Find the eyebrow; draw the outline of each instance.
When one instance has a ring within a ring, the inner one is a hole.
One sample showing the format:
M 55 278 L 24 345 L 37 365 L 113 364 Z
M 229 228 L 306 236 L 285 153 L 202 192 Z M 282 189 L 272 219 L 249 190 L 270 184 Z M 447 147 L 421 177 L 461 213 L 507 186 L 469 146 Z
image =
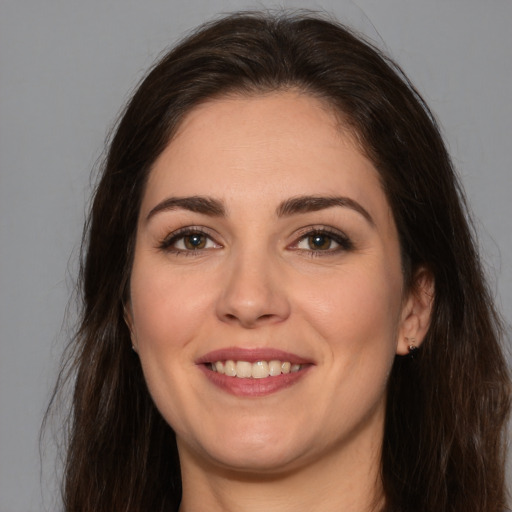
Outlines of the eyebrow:
M 317 211 L 334 207 L 340 207 L 349 208 L 362 215 L 371 226 L 375 226 L 374 220 L 366 209 L 358 202 L 350 198 L 342 196 L 311 196 L 305 195 L 293 197 L 284 201 L 277 207 L 276 212 L 277 217 L 283 217 Z M 147 215 L 146 222 L 158 213 L 171 210 L 182 209 L 205 215 L 216 217 L 226 217 L 226 210 L 222 201 L 214 198 L 203 196 L 190 196 L 188 197 L 170 197 L 157 204 Z
M 364 217 L 371 226 L 375 226 L 375 222 L 367 210 L 358 202 L 350 198 L 342 196 L 299 196 L 288 199 L 280 204 L 276 211 L 278 217 L 290 216 L 296 214 L 312 212 L 334 207 L 343 207 L 352 209 Z
M 201 196 L 190 196 L 188 197 L 169 197 L 158 204 L 147 214 L 146 221 L 147 221 L 155 215 L 160 212 L 179 209 L 182 209 L 210 216 L 220 217 L 225 216 L 225 209 L 222 202 L 213 198 Z

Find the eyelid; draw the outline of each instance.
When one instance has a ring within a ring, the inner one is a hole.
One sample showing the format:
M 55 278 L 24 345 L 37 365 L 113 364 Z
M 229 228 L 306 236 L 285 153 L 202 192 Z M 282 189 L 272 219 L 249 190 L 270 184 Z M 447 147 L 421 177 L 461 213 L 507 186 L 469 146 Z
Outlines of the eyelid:
M 217 247 L 215 248 L 221 248 L 222 246 L 214 237 L 209 229 L 202 226 L 186 226 L 181 228 L 180 228 L 173 231 L 164 237 L 158 244 L 158 249 L 169 252 L 173 252 L 179 254 L 191 255 L 210 250 L 213 248 L 208 248 L 193 250 L 179 249 L 172 246 L 179 240 L 189 235 L 195 234 L 199 234 L 203 235 L 213 242 Z
M 319 225 L 311 225 L 300 229 L 295 234 L 295 240 L 288 247 L 293 250 L 309 253 L 316 255 L 331 255 L 338 252 L 346 252 L 354 249 L 354 245 L 351 239 L 342 231 L 331 226 Z M 316 234 L 321 234 L 329 237 L 339 245 L 335 249 L 319 250 L 298 249 L 298 244 L 306 238 Z
M 326 255 L 331 255 L 340 252 L 346 252 L 354 249 L 354 245 L 351 239 L 340 229 L 324 225 L 310 225 L 302 228 L 295 232 L 293 242 L 287 246 L 289 249 L 311 254 L 317 256 Z M 179 228 L 166 235 L 158 244 L 158 249 L 168 252 L 183 255 L 198 255 L 203 252 L 218 248 L 224 247 L 216 238 L 210 229 L 203 226 L 193 225 Z M 195 249 L 181 249 L 173 246 L 176 242 L 185 237 L 194 234 L 202 234 L 215 244 L 215 247 L 211 247 L 194 250 Z M 300 249 L 298 246 L 305 238 L 317 234 L 325 235 L 338 245 L 334 249 L 321 249 Z

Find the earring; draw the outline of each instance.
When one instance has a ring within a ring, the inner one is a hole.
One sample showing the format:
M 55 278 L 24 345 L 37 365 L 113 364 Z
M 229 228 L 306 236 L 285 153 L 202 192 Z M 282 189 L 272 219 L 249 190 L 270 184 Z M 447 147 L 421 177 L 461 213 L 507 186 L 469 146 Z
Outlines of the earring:
M 409 351 L 408 356 L 411 360 L 414 360 L 417 353 L 419 349 L 418 348 L 414 343 L 415 343 L 415 338 L 406 338 L 406 340 L 410 343 L 408 347 Z
M 137 352 L 137 350 L 133 344 L 132 345 L 132 349 L 136 354 Z

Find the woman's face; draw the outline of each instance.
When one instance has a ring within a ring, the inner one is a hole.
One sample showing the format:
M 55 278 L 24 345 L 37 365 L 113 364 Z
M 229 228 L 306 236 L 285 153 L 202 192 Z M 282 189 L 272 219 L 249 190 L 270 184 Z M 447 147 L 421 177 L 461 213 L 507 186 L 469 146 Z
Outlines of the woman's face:
M 393 217 L 373 164 L 361 154 L 348 131 L 341 130 L 333 114 L 318 100 L 297 93 L 283 92 L 248 98 L 236 97 L 215 100 L 195 108 L 184 120 L 176 136 L 154 164 L 144 195 L 138 224 L 128 319 L 150 393 L 159 411 L 176 432 L 182 462 L 189 457 L 215 466 L 264 472 L 282 471 L 338 454 L 378 452 L 382 436 L 386 384 L 396 351 L 405 351 L 404 329 L 407 319 L 397 233 Z

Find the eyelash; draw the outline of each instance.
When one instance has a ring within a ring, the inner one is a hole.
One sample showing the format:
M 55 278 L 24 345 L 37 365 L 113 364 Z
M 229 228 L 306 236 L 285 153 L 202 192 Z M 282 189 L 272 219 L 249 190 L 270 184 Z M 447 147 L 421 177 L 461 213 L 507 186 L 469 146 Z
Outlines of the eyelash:
M 354 245 L 350 238 L 340 231 L 330 228 L 322 226 L 310 226 L 303 229 L 299 239 L 290 246 L 293 250 L 300 250 L 307 253 L 312 257 L 321 257 L 328 256 L 342 252 L 347 252 L 354 249 Z M 324 250 L 304 249 L 299 249 L 298 245 L 309 238 L 315 236 L 324 236 L 332 242 L 338 244 L 338 247 L 332 249 L 330 248 Z
M 292 244 L 288 246 L 290 249 L 300 251 L 307 254 L 312 257 L 319 257 L 332 255 L 337 253 L 350 251 L 354 249 L 354 244 L 347 236 L 340 231 L 324 227 L 309 226 L 301 231 L 298 239 Z M 158 249 L 181 256 L 196 256 L 204 251 L 210 250 L 212 248 L 188 249 L 180 249 L 173 246 L 178 242 L 188 236 L 195 235 L 204 236 L 219 247 L 223 247 L 214 240 L 209 232 L 200 227 L 191 226 L 180 229 L 170 234 L 159 243 Z M 339 246 L 333 249 L 329 248 L 324 250 L 318 249 L 298 249 L 299 244 L 313 236 L 324 236 L 330 241 L 335 243 Z
M 173 246 L 180 240 L 184 239 L 188 236 L 195 235 L 203 236 L 220 247 L 213 239 L 210 233 L 200 227 L 191 226 L 179 229 L 162 240 L 158 246 L 160 250 L 182 256 L 197 256 L 199 253 L 210 249 L 180 249 Z

